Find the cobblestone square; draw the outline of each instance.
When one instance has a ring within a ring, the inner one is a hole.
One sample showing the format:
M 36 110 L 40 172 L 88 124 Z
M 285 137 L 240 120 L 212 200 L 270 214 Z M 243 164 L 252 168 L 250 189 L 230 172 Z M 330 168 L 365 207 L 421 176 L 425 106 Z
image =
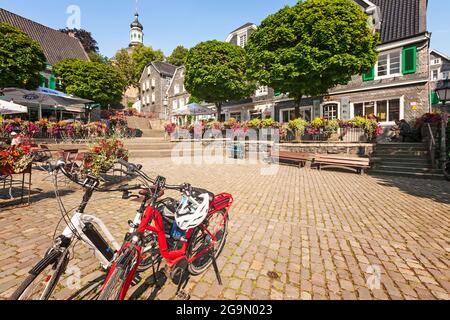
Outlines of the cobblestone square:
M 231 165 L 177 166 L 168 159 L 138 160 L 151 175 L 159 174 L 167 177 L 170 184 L 188 182 L 216 193 L 229 192 L 234 196 L 228 241 L 218 262 L 224 285 L 219 287 L 212 270 L 190 281 L 186 290 L 193 299 L 293 299 L 450 299 L 450 190 L 448 182 L 385 177 L 380 178 L 337 172 L 301 170 L 296 167 L 282 166 L 275 176 L 262 176 L 260 165 L 235 164 Z M 43 190 L 39 195 L 33 195 L 33 204 L 29 207 L 2 207 L 7 202 L 5 193 L 0 198 L 0 299 L 7 299 L 51 244 L 55 228 L 61 218 L 53 194 L 51 180 L 45 180 L 45 173 L 38 172 L 33 175 L 33 190 Z M 127 229 L 127 221 L 133 218 L 140 203 L 122 200 L 120 194 L 96 194 L 86 210 L 104 220 L 117 239 L 121 240 Z M 100 275 L 98 262 L 86 247 L 78 245 L 70 265 L 80 267 L 82 285 Z M 138 299 L 172 299 L 177 288 L 168 280 L 163 288 L 155 294 L 150 287 L 139 294 Z M 81 190 L 73 185 L 62 184 L 66 208 L 76 207 L 81 200 Z M 66 275 L 54 296 L 58 299 L 68 298 L 74 291 L 66 287 Z M 268 272 L 275 272 L 279 278 L 274 279 L 268 276 Z M 142 281 L 133 291 L 138 291 L 146 284 Z

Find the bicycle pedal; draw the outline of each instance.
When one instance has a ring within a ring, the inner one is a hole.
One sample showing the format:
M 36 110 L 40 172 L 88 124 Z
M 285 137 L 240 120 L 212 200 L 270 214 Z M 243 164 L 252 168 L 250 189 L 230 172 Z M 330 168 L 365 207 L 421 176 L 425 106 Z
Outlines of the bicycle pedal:
M 131 284 L 132 287 L 133 285 L 133 287 L 137 285 L 142 281 L 142 277 L 140 275 L 136 274 Z
M 181 301 L 186 301 L 190 300 L 190 295 L 183 290 L 182 290 L 178 292 L 176 296 L 176 300 Z

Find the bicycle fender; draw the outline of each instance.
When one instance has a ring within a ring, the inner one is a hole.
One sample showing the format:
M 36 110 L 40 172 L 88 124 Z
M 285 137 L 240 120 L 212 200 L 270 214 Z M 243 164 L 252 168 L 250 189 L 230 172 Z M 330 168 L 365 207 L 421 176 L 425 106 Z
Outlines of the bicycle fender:
M 61 255 L 62 253 L 59 251 L 54 250 L 37 264 L 29 273 L 29 274 L 33 275 L 37 275 L 41 273 L 49 264 L 52 264 L 57 261 L 57 260 Z

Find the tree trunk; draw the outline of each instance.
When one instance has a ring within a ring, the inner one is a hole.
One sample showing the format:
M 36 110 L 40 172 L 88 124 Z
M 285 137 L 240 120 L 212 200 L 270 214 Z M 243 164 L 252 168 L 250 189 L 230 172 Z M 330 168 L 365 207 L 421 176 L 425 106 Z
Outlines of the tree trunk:
M 300 109 L 302 98 L 303 97 L 300 97 L 295 100 L 296 105 L 295 106 L 295 117 L 296 119 L 300 118 Z
M 220 102 L 218 103 L 216 103 L 217 115 L 217 121 L 220 121 L 221 120 L 222 108 L 222 103 Z

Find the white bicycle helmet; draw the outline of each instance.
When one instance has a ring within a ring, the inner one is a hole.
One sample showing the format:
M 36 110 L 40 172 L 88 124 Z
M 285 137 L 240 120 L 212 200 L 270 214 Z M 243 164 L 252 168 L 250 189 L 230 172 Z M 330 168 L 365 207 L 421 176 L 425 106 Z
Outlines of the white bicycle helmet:
M 198 196 L 197 199 L 193 198 L 192 196 L 188 197 L 184 195 L 176 212 L 175 217 L 176 222 L 179 228 L 184 231 L 197 227 L 205 220 L 207 216 L 209 211 L 210 201 L 210 194 L 205 193 Z

